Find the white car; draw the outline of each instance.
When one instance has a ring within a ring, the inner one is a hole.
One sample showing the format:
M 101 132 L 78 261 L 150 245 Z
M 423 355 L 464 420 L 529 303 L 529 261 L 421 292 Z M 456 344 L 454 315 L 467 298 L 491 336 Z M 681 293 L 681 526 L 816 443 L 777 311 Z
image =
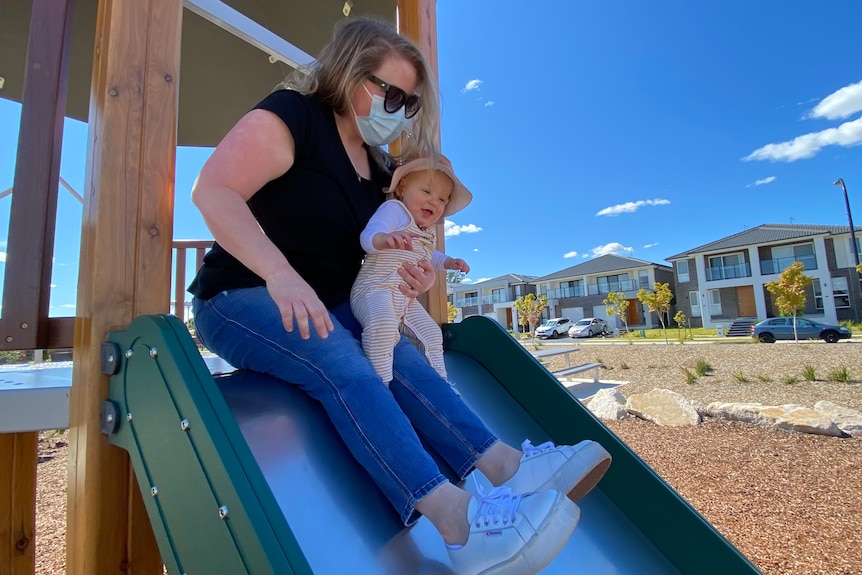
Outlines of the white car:
M 592 337 L 608 332 L 608 326 L 605 320 L 600 318 L 584 318 L 574 323 L 568 330 L 568 335 L 573 338 L 584 337 Z
M 571 324 L 569 318 L 553 318 L 546 321 L 536 329 L 536 336 L 540 338 L 557 338 L 562 334 L 566 334 Z

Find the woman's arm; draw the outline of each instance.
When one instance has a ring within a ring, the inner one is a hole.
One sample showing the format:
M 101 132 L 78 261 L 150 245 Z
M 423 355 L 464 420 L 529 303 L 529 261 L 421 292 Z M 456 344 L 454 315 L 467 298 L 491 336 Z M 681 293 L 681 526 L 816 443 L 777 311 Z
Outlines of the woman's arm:
M 288 128 L 276 115 L 264 110 L 252 110 L 239 120 L 223 139 L 202 168 L 192 190 L 192 199 L 216 241 L 249 269 L 266 281 L 269 292 L 280 309 L 285 328 L 289 331 L 293 330 L 295 320 L 303 338 L 309 338 L 309 318 L 321 337 L 326 337 L 333 327 L 327 311 L 315 293 L 290 265 L 285 257 L 263 232 L 246 203 L 266 183 L 282 175 L 293 165 L 295 149 L 294 140 Z

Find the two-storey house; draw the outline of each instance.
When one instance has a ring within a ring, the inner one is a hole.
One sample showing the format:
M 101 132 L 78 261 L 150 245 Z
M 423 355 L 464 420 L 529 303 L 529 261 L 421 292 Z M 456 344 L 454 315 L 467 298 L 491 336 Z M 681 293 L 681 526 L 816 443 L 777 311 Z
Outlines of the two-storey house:
M 762 319 L 779 315 L 773 296 L 764 285 L 778 279 L 780 273 L 795 261 L 803 262 L 806 274 L 814 280 L 807 290 L 807 304 L 803 315 L 833 323 L 847 319 L 859 321 L 859 309 L 862 304 L 862 294 L 854 260 L 849 226 L 835 226 L 792 224 L 764 224 L 667 258 L 675 267 L 674 282 L 678 307 L 690 316 L 692 326 L 699 327 L 727 326 L 739 318 Z M 856 227 L 858 235 L 862 230 Z
M 513 309 L 513 302 L 529 293 L 536 293 L 536 289 L 532 282 L 536 277 L 517 274 L 507 274 L 499 277 L 468 284 L 461 283 L 448 285 L 449 299 L 460 312 L 455 321 L 460 321 L 466 317 L 474 315 L 481 315 L 492 318 L 507 329 L 514 330 L 518 327 L 517 316 Z
M 605 318 L 611 327 L 622 327 L 616 317 L 609 317 L 604 302 L 610 292 L 622 292 L 629 303 L 626 320 L 629 327 L 644 327 L 649 328 L 660 325 L 657 319 L 636 297 L 640 288 L 651 289 L 656 282 L 673 284 L 673 269 L 669 266 L 633 258 L 608 254 L 535 279 L 538 292 L 548 298 L 548 307 L 545 312 L 545 317 L 567 317 L 574 321 L 586 317 L 596 317 Z

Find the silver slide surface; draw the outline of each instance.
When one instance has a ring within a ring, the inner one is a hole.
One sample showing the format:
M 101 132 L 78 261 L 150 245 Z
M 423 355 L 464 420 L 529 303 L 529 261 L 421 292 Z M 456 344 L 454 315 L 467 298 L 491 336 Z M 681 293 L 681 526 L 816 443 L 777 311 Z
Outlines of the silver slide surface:
M 410 529 L 403 528 L 393 508 L 345 448 L 320 406 L 291 385 L 257 374 L 240 372 L 215 378 L 233 414 L 314 574 L 410 575 L 453 574 L 442 540 L 427 520 L 422 519 Z M 582 518 L 571 540 L 542 574 L 637 575 L 672 575 L 681 573 L 627 518 L 623 512 L 601 492 L 601 485 L 579 502 Z M 464 399 L 504 441 L 516 446 L 527 437 L 536 445 L 547 440 L 540 423 L 528 415 L 482 366 L 465 354 L 447 351 L 446 363 L 451 379 L 456 381 Z

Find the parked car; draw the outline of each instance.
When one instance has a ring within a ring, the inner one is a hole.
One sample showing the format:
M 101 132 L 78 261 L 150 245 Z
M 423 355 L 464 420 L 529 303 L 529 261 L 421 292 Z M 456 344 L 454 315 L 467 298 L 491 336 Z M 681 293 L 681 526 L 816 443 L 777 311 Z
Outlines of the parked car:
M 822 339 L 828 343 L 834 343 L 842 339 L 850 339 L 851 331 L 845 327 L 820 323 L 804 318 L 796 318 L 796 331 L 799 339 Z M 757 341 L 765 343 L 773 343 L 777 340 L 794 340 L 793 317 L 776 317 L 759 322 L 751 327 L 751 334 Z
M 606 320 L 599 318 L 584 318 L 574 323 L 568 330 L 568 335 L 573 338 L 584 337 L 592 337 L 608 332 L 608 326 Z
M 571 323 L 569 318 L 553 318 L 546 321 L 536 329 L 536 336 L 542 338 L 557 338 L 562 334 L 566 334 Z

